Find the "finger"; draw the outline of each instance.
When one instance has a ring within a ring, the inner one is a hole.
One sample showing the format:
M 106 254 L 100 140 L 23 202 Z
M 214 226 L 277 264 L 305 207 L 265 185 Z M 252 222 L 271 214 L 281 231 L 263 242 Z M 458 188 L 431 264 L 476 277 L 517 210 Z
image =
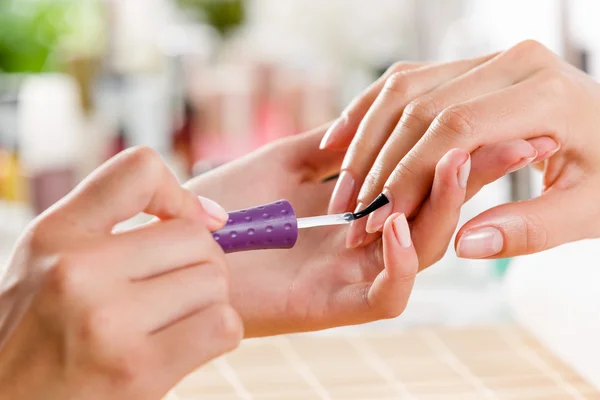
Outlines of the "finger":
M 186 266 L 200 264 L 207 261 L 207 255 L 219 258 L 223 251 L 206 228 L 200 223 L 192 221 L 179 219 L 160 222 L 148 225 L 143 228 L 120 233 L 109 238 L 98 247 L 106 249 L 98 257 L 110 257 L 112 261 L 107 264 L 107 270 L 116 276 L 123 277 L 129 280 L 141 280 L 171 271 Z M 135 260 L 134 264 L 130 260 Z
M 532 161 L 538 159 L 538 152 L 543 157 L 548 156 L 557 145 L 552 139 L 543 137 L 529 141 L 521 140 L 513 140 L 485 146 L 477 150 L 472 154 L 470 163 L 461 161 L 468 158 L 468 154 L 462 150 L 452 150 L 444 156 L 437 165 L 432 191 L 428 199 L 421 208 L 413 221 L 412 228 L 415 247 L 419 256 L 419 265 L 422 270 L 440 260 L 446 252 L 460 217 L 460 211 L 463 203 L 475 194 L 484 186 L 495 181 L 510 171 L 525 166 L 524 160 Z M 468 175 L 466 194 L 463 185 Z
M 301 181 L 304 182 L 308 181 L 313 182 L 321 181 L 339 172 L 344 153 L 339 151 L 328 149 L 320 149 L 319 144 L 330 124 L 327 124 L 308 132 L 296 135 L 285 143 L 285 154 L 281 156 L 291 157 L 286 164 L 291 165 L 292 171 L 298 171 L 301 175 Z
M 544 137 L 536 138 L 527 140 L 536 150 L 538 154 L 537 158 L 532 162 L 531 166 L 536 169 L 542 171 L 544 171 L 545 161 L 549 159 L 560 150 L 561 144 L 555 141 L 550 138 Z
M 237 313 L 231 306 L 224 304 L 218 304 L 188 317 L 164 329 L 154 333 L 151 337 L 164 360 L 163 371 L 172 381 L 176 382 L 189 373 L 217 357 L 236 348 L 243 336 L 243 327 L 241 319 Z
M 541 162 L 547 159 L 558 150 L 559 147 L 556 141 L 548 137 L 541 137 L 528 140 L 518 139 L 514 139 L 498 143 L 486 145 L 474 151 L 471 156 L 472 160 L 471 173 L 467 188 L 466 200 L 469 200 L 485 186 L 501 178 L 507 174 L 514 172 L 535 162 Z
M 446 154 L 437 165 L 431 195 L 421 208 L 412 223 L 413 240 L 419 259 L 419 265 L 422 270 L 442 258 L 446 251 L 456 229 L 460 216 L 460 211 L 465 200 L 466 189 L 472 163 L 469 153 L 459 149 L 453 149 Z
M 164 163 L 156 152 L 148 148 L 143 147 L 124 151 L 96 170 L 75 189 L 59 206 L 59 216 L 87 232 L 102 232 L 109 233 L 116 224 L 143 212 L 156 216 L 162 219 L 181 218 L 204 221 L 210 228 L 218 229 L 227 221 L 227 214 L 214 202 L 204 209 L 196 196 L 189 191 L 181 187 L 176 178 Z
M 381 91 L 386 81 L 392 74 L 421 67 L 427 64 L 423 63 L 399 62 L 391 67 L 379 78 L 372 84 L 343 111 L 341 117 L 332 124 L 320 142 L 320 149 L 346 149 L 350 143 L 361 121 Z
M 492 56 L 486 56 L 475 59 L 466 60 L 444 64 L 426 66 L 416 69 L 397 72 L 389 77 L 375 101 L 361 122 L 344 159 L 340 180 L 340 184 L 334 193 L 330 205 L 330 213 L 337 213 L 346 211 L 355 206 L 353 200 L 365 178 L 399 120 L 407 104 L 416 97 L 428 92 L 443 82 L 466 72 L 477 65 L 488 60 Z M 366 204 L 373 200 L 360 198 L 359 202 Z M 355 190 L 349 190 L 350 185 Z
M 215 304 L 228 302 L 229 287 L 225 267 L 212 262 L 183 268 L 149 279 L 131 284 L 131 289 L 128 293 L 128 298 L 122 303 L 130 305 L 126 312 L 131 314 L 131 318 L 138 320 L 144 332 L 154 332 L 166 327 L 185 317 Z
M 558 143 L 563 142 L 567 132 L 563 122 L 570 107 L 564 94 L 558 94 L 552 70 L 549 74 L 541 73 L 530 79 L 511 87 L 450 107 L 440 114 L 429 128 L 424 136 L 397 166 L 386 182 L 383 192 L 390 197 L 390 207 L 374 211 L 372 218 L 380 219 L 392 212 L 404 212 L 410 216 L 423 201 L 430 190 L 437 161 L 452 148 L 461 148 L 469 152 L 489 144 L 518 138 L 527 139 L 543 136 L 550 137 Z M 398 192 L 403 195 L 394 197 Z
M 486 211 L 465 224 L 460 230 L 456 238 L 455 244 L 457 255 L 463 258 L 479 259 L 484 258 L 503 258 L 535 253 L 552 248 L 556 246 L 596 235 L 598 230 L 594 225 L 589 223 L 589 213 L 583 211 L 577 207 L 581 198 L 594 195 L 596 189 L 591 184 L 584 188 L 578 186 L 568 189 L 551 189 L 539 197 L 526 201 L 502 205 Z
M 368 290 L 367 301 L 370 309 L 374 316 L 380 318 L 391 318 L 400 315 L 404 310 L 407 304 L 418 268 L 418 259 L 412 241 L 408 223 L 405 216 L 401 214 L 394 214 L 386 222 L 382 235 L 384 268 L 377 276 Z
M 428 93 L 417 98 L 405 107 L 402 117 L 394 131 L 377 156 L 358 194 L 358 201 L 368 205 L 381 192 L 388 178 L 397 167 L 398 163 L 411 153 L 417 143 L 427 140 L 424 136 L 447 118 L 459 122 L 460 115 L 452 112 L 452 107 L 503 89 L 528 78 L 541 69 L 550 58 L 556 58 L 553 54 L 542 46 L 537 51 L 526 42 L 504 52 L 496 55 L 454 79 L 449 80 Z M 430 167 L 428 185 L 432 184 L 434 164 L 451 148 L 460 147 L 455 143 L 436 154 L 435 162 Z M 411 216 L 415 209 L 408 210 L 394 210 Z M 380 223 L 390 214 L 380 215 Z M 503 109 L 505 105 L 497 103 L 496 107 Z M 532 54 L 524 52 L 528 49 Z

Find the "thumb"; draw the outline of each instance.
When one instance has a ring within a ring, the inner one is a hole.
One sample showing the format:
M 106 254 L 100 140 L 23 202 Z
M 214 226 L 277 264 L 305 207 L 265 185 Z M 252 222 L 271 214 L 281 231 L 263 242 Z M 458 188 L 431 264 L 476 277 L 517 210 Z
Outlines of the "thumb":
M 217 229 L 224 225 L 228 217 L 226 212 L 218 205 L 210 200 L 198 197 L 180 185 L 176 178 L 156 152 L 148 148 L 141 147 L 128 150 L 119 154 L 101 166 L 89 176 L 74 190 L 48 212 L 59 221 L 65 221 L 65 229 L 74 228 L 92 233 L 110 233 L 116 224 L 143 212 L 164 219 L 181 218 L 202 221 L 210 229 Z
M 418 258 L 412 241 L 408 223 L 404 214 L 395 214 L 389 217 L 384 224 L 382 240 L 384 268 L 377 276 L 373 282 L 367 294 L 368 303 L 376 317 L 391 318 L 398 316 L 403 312 L 408 302 L 418 270 Z
M 290 140 L 286 142 L 289 150 L 287 153 L 291 156 L 290 162 L 294 170 L 299 171 L 302 175 L 302 182 L 310 181 L 314 182 L 323 180 L 339 172 L 346 151 L 338 150 L 320 149 L 319 145 L 327 130 L 329 123 L 305 133 L 296 135 Z
M 591 216 L 587 209 L 581 206 L 581 199 L 593 198 L 589 184 L 587 188 L 579 186 L 564 190 L 553 188 L 536 198 L 530 200 L 505 204 L 488 210 L 477 216 L 463 226 L 456 236 L 455 247 L 458 257 L 473 259 L 512 257 L 540 252 L 567 243 L 595 236 L 593 224 L 589 223 Z

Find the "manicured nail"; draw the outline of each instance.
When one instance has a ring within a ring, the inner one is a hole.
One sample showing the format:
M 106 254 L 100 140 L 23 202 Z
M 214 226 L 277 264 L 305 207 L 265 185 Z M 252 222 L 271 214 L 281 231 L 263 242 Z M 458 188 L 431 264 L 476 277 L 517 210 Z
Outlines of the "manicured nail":
M 372 233 L 376 232 L 381 229 L 387 218 L 392 214 L 393 206 L 393 198 L 388 190 L 384 189 L 383 194 L 389 199 L 389 203 L 373 212 L 368 218 L 368 221 L 365 228 L 367 232 Z
M 535 154 L 533 156 L 525 158 L 522 159 L 508 168 L 507 173 L 511 173 L 516 171 L 530 164 L 537 158 L 538 154 L 538 152 L 534 149 Z
M 219 204 L 212 200 L 204 197 L 198 197 L 198 198 L 205 212 L 212 218 L 216 220 L 221 223 L 225 223 L 229 218 L 229 216 L 225 209 L 219 205 Z
M 469 155 L 464 163 L 458 168 L 458 172 L 457 176 L 459 185 L 462 189 L 466 189 L 469 176 L 471 168 L 471 159 L 470 155 Z
M 389 199 L 389 203 L 378 209 L 371 214 L 367 218 L 366 231 L 369 233 L 374 233 L 380 231 L 383 227 L 388 217 L 392 214 L 393 208 L 393 199 L 388 191 L 384 190 L 384 195 Z
M 495 255 L 501 252 L 503 248 L 504 242 L 502 233 L 498 229 L 491 227 L 484 227 L 486 228 L 475 229 L 467 232 L 460 237 L 457 247 L 457 255 L 462 258 L 476 259 L 488 257 Z
M 348 207 L 356 186 L 355 180 L 348 171 L 342 171 L 339 177 L 332 195 L 329 206 L 329 213 L 331 214 L 342 213 L 348 211 Z
M 392 224 L 393 229 L 396 237 L 400 245 L 404 248 L 409 248 L 412 244 L 409 226 L 404 213 L 395 218 Z
M 366 219 L 362 218 L 355 221 L 351 223 L 347 234 L 346 243 L 346 248 L 355 248 L 359 246 L 363 243 L 367 236 L 366 229 Z M 359 203 L 356 208 L 355 212 L 361 210 L 365 207 L 362 203 Z
M 560 150 L 561 146 L 558 142 L 557 145 L 554 149 L 553 149 L 545 153 L 542 158 L 545 159 L 552 157 L 555 154 Z
M 319 148 L 322 150 L 328 148 L 336 140 L 339 133 L 346 125 L 348 121 L 348 116 L 344 115 L 339 118 L 331 125 L 322 139 Z

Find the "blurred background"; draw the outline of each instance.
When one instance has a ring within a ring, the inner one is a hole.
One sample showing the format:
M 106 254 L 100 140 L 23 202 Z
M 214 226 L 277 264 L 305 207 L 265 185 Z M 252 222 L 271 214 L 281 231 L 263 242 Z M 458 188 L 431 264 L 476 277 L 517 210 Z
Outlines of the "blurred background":
M 395 61 L 408 60 L 438 61 L 473 56 L 504 49 L 526 38 L 536 39 L 594 76 L 600 76 L 600 36 L 595 28 L 600 2 L 590 1 L 528 0 L 253 0 L 1 0 L 0 5 L 0 263 L 5 260 L 12 245 L 28 221 L 72 189 L 77 182 L 106 159 L 131 145 L 149 145 L 160 152 L 182 181 L 249 152 L 270 141 L 310 129 L 335 118 L 345 105 Z M 349 329 L 381 329 L 386 326 L 453 325 L 507 321 L 514 317 L 503 290 L 507 274 L 513 267 L 513 260 L 467 262 L 456 258 L 451 250 L 439 265 L 420 275 L 408 312 L 401 319 Z M 463 222 L 487 208 L 505 201 L 527 198 L 539 192 L 539 177 L 526 170 L 491 185 L 466 205 Z

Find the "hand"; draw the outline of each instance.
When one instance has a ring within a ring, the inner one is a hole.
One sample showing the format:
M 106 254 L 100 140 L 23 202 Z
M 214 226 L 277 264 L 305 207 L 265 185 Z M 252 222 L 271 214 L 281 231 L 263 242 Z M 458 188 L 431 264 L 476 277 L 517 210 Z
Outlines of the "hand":
M 393 200 L 390 206 L 371 216 L 365 230 L 375 231 L 388 214 L 395 212 L 414 213 L 429 193 L 437 160 L 452 147 L 471 151 L 494 142 L 525 138 L 532 146 L 530 152 L 515 168 L 545 160 L 537 165 L 544 169 L 544 192 L 540 197 L 527 201 L 502 205 L 486 211 L 463 226 L 457 236 L 456 249 L 459 256 L 469 258 L 485 258 L 508 257 L 537 252 L 568 242 L 599 236 L 600 230 L 592 223 L 597 217 L 598 186 L 600 182 L 600 143 L 596 130 L 599 121 L 600 87 L 597 82 L 559 58 L 540 44 L 532 41 L 525 41 L 506 51 L 476 59 L 406 70 L 393 74 L 352 105 L 346 114 L 351 121 L 331 132 L 324 146 L 342 146 L 352 140 L 344 165 L 348 172 L 364 183 L 358 192 L 358 202 L 367 202 L 381 191 L 391 193 Z M 361 151 L 367 142 L 376 143 L 367 151 Z M 332 203 L 341 201 L 338 196 Z
M 228 303 L 228 276 L 223 252 L 212 238 L 210 231 L 221 228 L 227 219 L 225 211 L 209 199 L 200 199 L 181 187 L 154 152 L 143 148 L 123 153 L 99 169 L 66 198 L 34 222 L 18 244 L 2 282 L 2 337 L 4 344 L 0 350 L 0 399 L 160 399 L 185 375 L 211 359 L 236 347 L 243 334 L 240 318 Z M 114 225 L 140 212 L 158 216 L 160 220 L 129 231 L 113 233 Z
M 344 245 L 346 230 L 342 227 L 313 228 L 301 231 L 297 245 L 292 250 L 274 250 L 236 253 L 227 255 L 231 273 L 231 302 L 243 318 L 246 337 L 315 330 L 394 317 L 400 314 L 406 306 L 417 270 L 431 265 L 443 256 L 454 232 L 465 197 L 465 188 L 469 167 L 469 153 L 453 149 L 439 162 L 432 194 L 411 222 L 412 245 L 405 248 L 394 232 L 404 232 L 401 237 L 407 238 L 403 216 L 396 214 L 386 220 L 382 235 L 371 235 L 368 246 L 348 250 Z M 335 183 L 323 179 L 339 171 L 343 153 L 317 149 L 327 127 L 277 142 L 239 160 L 193 180 L 187 186 L 216 200 L 231 211 L 284 198 L 290 201 L 300 217 L 324 214 Z M 504 175 L 506 168 L 521 159 L 531 146 L 524 140 L 514 140 L 484 147 L 472 153 L 468 196 L 486 184 Z

